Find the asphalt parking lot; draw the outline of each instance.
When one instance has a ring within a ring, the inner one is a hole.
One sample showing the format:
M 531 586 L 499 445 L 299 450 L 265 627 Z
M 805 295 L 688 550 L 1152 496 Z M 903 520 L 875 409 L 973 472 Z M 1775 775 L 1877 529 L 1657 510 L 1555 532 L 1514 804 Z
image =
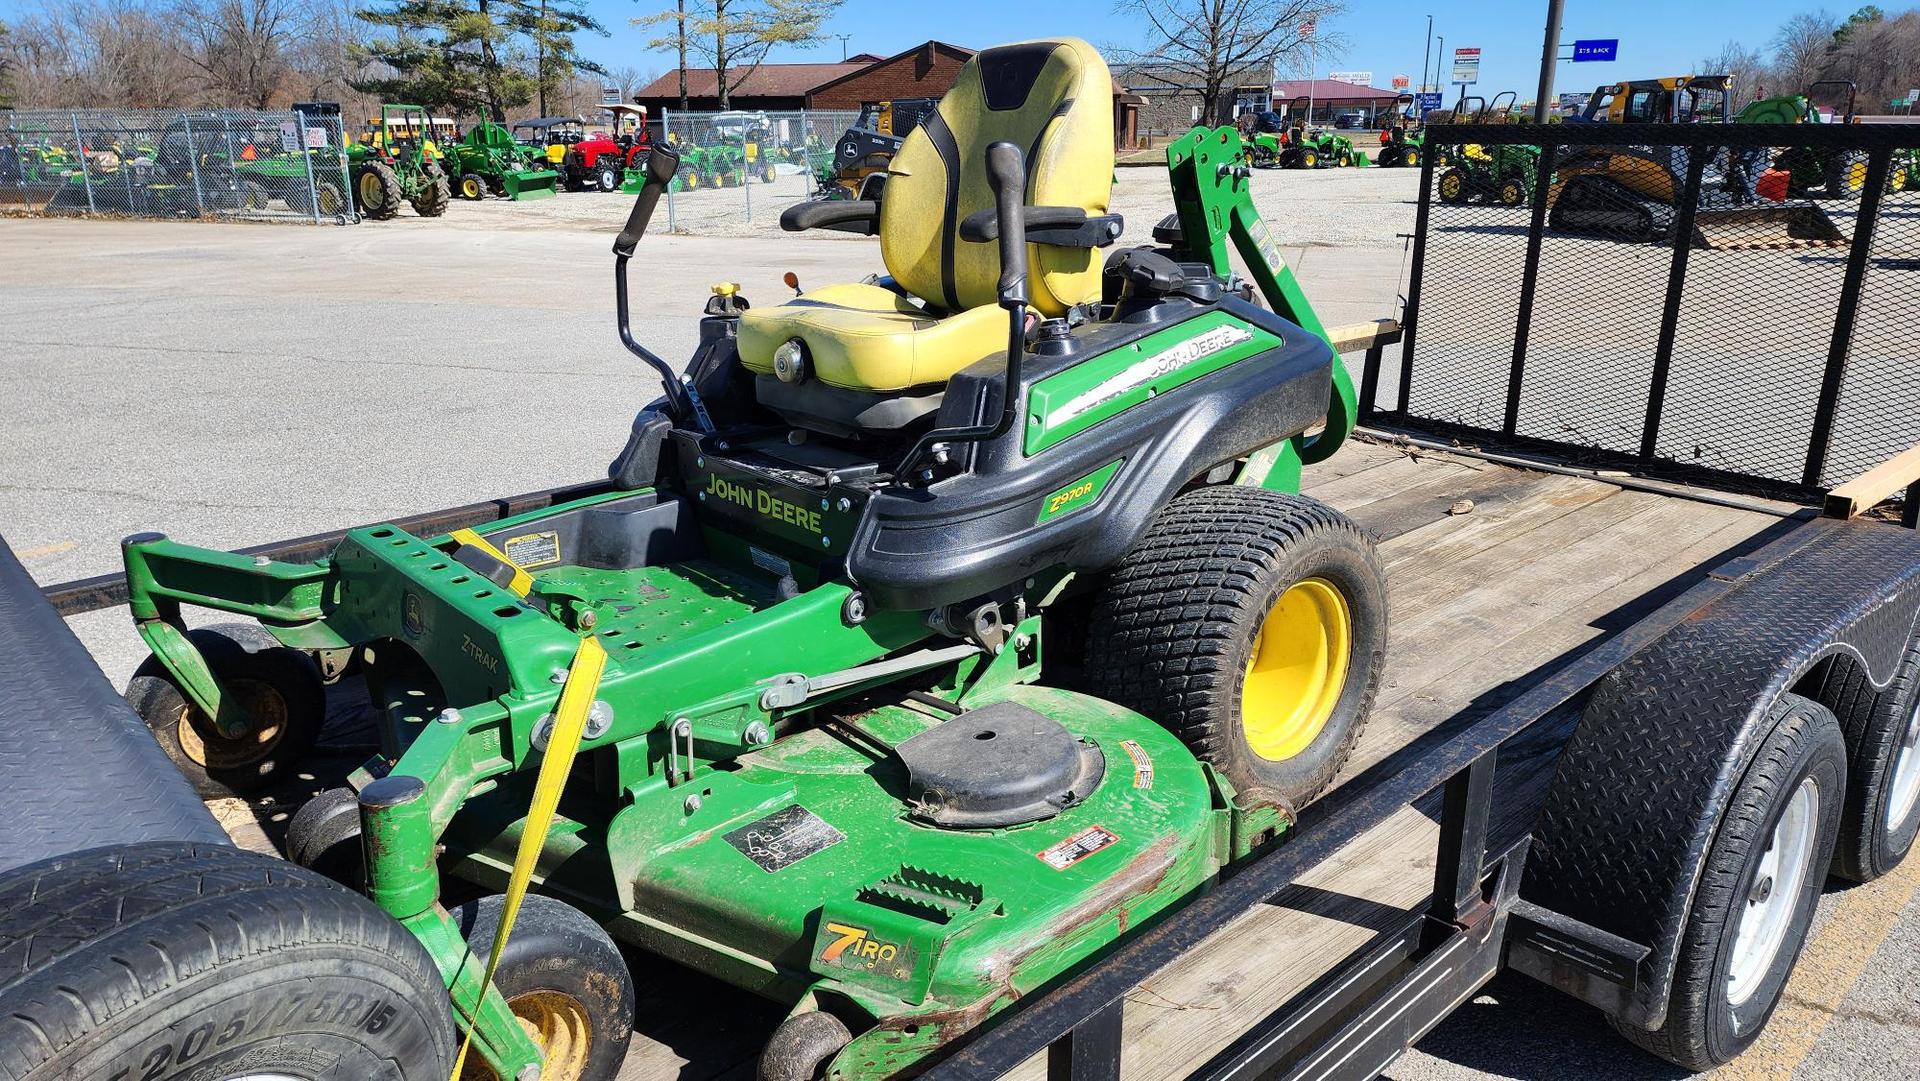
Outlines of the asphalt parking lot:
M 116 570 L 118 537 L 147 528 L 213 547 L 235 547 L 598 476 L 658 383 L 614 338 L 609 243 L 627 204 L 620 198 L 570 193 L 540 204 L 457 204 L 442 222 L 410 218 L 349 228 L 0 219 L 0 329 L 0 532 L 41 583 Z M 1874 886 L 1831 891 L 1780 1015 L 1755 1052 L 1712 1077 L 1912 1078 L 1920 1050 L 1920 860 Z M 1412 230 L 1413 173 L 1374 170 L 1260 175 L 1256 199 L 1327 323 L 1395 315 L 1405 271 L 1399 235 Z M 1502 978 L 1388 1071 L 1394 1079 L 1677 1077 L 1619 1040 L 1595 1012 L 1518 978 Z M 762 303 L 778 299 L 786 269 L 811 286 L 880 270 L 873 242 L 836 236 L 784 237 L 760 221 L 733 236 L 650 236 L 634 266 L 639 336 L 665 357 L 688 355 L 709 283 L 731 279 Z M 82 616 L 72 625 L 117 685 L 145 653 L 121 612 Z M 1123 169 L 1117 201 L 1140 240 L 1165 207 L 1162 176 Z

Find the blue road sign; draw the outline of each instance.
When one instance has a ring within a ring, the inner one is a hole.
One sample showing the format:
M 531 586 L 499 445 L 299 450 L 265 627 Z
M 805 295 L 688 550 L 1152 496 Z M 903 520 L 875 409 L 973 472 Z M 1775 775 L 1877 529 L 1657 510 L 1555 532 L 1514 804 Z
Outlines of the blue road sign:
M 1443 93 L 1437 92 L 1423 92 L 1417 95 L 1417 110 L 1420 115 L 1424 115 L 1428 111 L 1441 108 L 1443 103 Z
M 1617 59 L 1618 39 L 1590 39 L 1588 40 L 1576 40 L 1573 44 L 1572 61 L 1577 62 L 1604 61 L 1613 61 Z

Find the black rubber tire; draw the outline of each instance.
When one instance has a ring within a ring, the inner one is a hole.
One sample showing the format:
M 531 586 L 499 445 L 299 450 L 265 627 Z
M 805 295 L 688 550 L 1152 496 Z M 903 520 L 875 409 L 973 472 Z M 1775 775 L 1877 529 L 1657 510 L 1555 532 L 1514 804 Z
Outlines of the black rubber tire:
M 612 1081 L 627 1057 L 635 1006 L 635 993 L 627 963 L 605 931 L 585 914 L 556 899 L 530 893 L 524 898 L 493 980 L 510 1004 L 522 996 L 544 993 L 565 995 L 583 1010 L 589 1025 L 589 1051 L 584 1070 L 560 1081 Z M 497 894 L 470 901 L 452 913 L 472 952 L 484 961 L 490 951 L 506 898 Z
M 1805 692 L 1835 713 L 1847 744 L 1849 784 L 1831 873 L 1850 881 L 1866 883 L 1893 871 L 1908 855 L 1920 830 L 1920 803 L 1909 810 L 1901 822 L 1889 824 L 1887 804 L 1894 765 L 1910 723 L 1920 708 L 1920 635 L 1909 643 L 1886 689 L 1875 692 L 1862 665 L 1849 655 L 1837 656 Z
M 824 1081 L 833 1058 L 852 1041 L 850 1030 L 840 1019 L 831 1014 L 816 1010 L 790 1016 L 775 1029 L 761 1055 L 756 1074 L 758 1081 Z
M 354 198 L 362 217 L 373 220 L 388 220 L 397 216 L 402 200 L 399 181 L 393 170 L 382 162 L 372 161 L 362 164 L 355 172 L 353 178 Z M 370 174 L 374 179 L 370 182 L 365 178 Z
M 242 182 L 241 191 L 241 209 L 256 211 L 263 211 L 268 209 L 270 202 L 270 195 L 265 185 L 257 181 L 249 179 Z
M 1497 198 L 1501 205 L 1509 207 L 1521 207 L 1527 203 L 1528 195 L 1527 186 L 1517 178 L 1506 178 L 1500 185 L 1497 191 Z
M 361 824 L 357 794 L 348 788 L 334 788 L 320 792 L 303 804 L 290 821 L 284 841 L 283 852 L 290 862 L 314 871 L 357 892 L 364 892 L 366 877 L 364 855 L 361 843 Z
M 453 1062 L 454 1031 L 439 972 L 419 941 L 370 902 L 281 860 L 224 846 L 162 842 L 97 849 L 54 858 L 0 876 L 0 1075 L 14 1081 L 78 1078 L 154 1081 L 267 1073 L 374 1081 L 444 1081 Z
M 1435 195 L 1441 202 L 1449 204 L 1463 204 L 1468 200 L 1474 186 L 1468 173 L 1459 167 L 1450 167 L 1443 172 L 1435 182 Z
M 427 182 L 418 195 L 411 203 L 417 215 L 424 217 L 438 217 L 444 214 L 451 202 L 452 197 L 450 184 L 445 174 L 436 170 L 428 172 Z
M 1835 151 L 1827 162 L 1824 177 L 1825 195 L 1829 198 L 1858 198 L 1862 193 L 1862 187 L 1853 185 L 1852 178 L 1857 170 L 1863 171 L 1866 164 L 1866 154 L 1860 150 Z
M 618 190 L 622 180 L 621 171 L 617 166 L 603 165 L 596 169 L 594 176 L 595 189 L 603 193 L 610 193 Z
M 164 752 L 202 797 L 215 798 L 256 792 L 279 781 L 309 754 L 325 721 L 325 691 L 316 666 L 307 654 L 281 645 L 257 625 L 219 624 L 187 632 L 221 683 L 242 697 L 271 695 L 263 701 L 277 703 L 282 716 L 279 736 L 266 748 L 246 748 L 220 761 L 198 762 L 181 737 L 182 710 L 189 709 L 188 700 L 157 659 L 150 656 L 131 677 L 123 695 L 153 733 Z M 222 740 L 196 708 L 185 719 L 204 749 Z
M 1725 808 L 1703 861 L 1679 949 L 1667 1017 L 1654 1032 L 1614 1021 L 1614 1028 L 1634 1044 L 1684 1069 L 1699 1071 L 1731 1061 L 1757 1038 L 1776 1006 L 1804 942 L 1833 852 L 1846 785 L 1846 747 L 1836 718 L 1824 705 L 1787 693 L 1772 708 L 1767 719 L 1768 732 Z M 1810 776 L 1818 787 L 1818 820 L 1811 858 L 1798 904 L 1770 968 L 1752 994 L 1736 1009 L 1727 1000 L 1727 975 L 1739 916 L 1776 825 L 1796 790 Z
M 475 173 L 462 174 L 459 182 L 458 191 L 460 197 L 472 201 L 481 201 L 488 195 L 489 186 L 485 178 Z
M 331 182 L 315 180 L 312 192 L 319 200 L 319 215 L 330 220 L 340 214 L 345 206 L 338 187 Z M 315 213 L 315 207 L 304 183 L 296 181 L 285 197 L 289 208 L 302 215 L 311 215 Z
M 1170 503 L 1120 563 L 1097 578 L 1092 591 L 1084 670 L 1103 696 L 1161 722 L 1249 797 L 1276 798 L 1297 810 L 1328 789 L 1358 739 L 1378 688 L 1385 654 L 1388 600 L 1385 579 L 1373 541 L 1361 527 L 1326 505 L 1305 497 L 1246 486 L 1224 485 L 1187 491 Z M 1329 580 L 1345 598 L 1352 623 L 1352 642 L 1345 683 L 1331 715 L 1309 746 L 1282 761 L 1261 758 L 1247 741 L 1241 720 L 1242 684 L 1261 625 L 1285 589 L 1308 577 Z

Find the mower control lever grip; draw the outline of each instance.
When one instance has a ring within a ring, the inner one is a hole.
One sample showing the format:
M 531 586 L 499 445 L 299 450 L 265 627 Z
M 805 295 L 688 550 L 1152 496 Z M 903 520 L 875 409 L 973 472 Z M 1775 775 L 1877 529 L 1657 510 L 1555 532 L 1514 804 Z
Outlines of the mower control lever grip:
M 1028 299 L 1024 207 L 1026 175 L 1022 153 L 1019 148 L 1010 142 L 1000 141 L 990 145 L 986 152 L 986 167 L 990 186 L 994 192 L 997 212 L 1001 269 L 997 287 L 999 305 L 1011 309 L 1024 309 Z
M 680 158 L 676 150 L 660 144 L 649 151 L 646 179 L 637 197 L 624 227 L 612 246 L 615 254 L 623 258 L 631 256 L 638 242 L 642 238 L 662 194 L 677 172 Z

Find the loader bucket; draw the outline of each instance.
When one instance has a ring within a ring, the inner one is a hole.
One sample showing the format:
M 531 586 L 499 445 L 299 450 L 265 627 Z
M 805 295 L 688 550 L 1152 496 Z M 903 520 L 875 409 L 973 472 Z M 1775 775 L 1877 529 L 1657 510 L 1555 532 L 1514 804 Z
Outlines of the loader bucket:
M 1696 246 L 1717 250 L 1781 250 L 1785 249 L 1846 247 L 1849 241 L 1821 208 L 1810 203 L 1786 206 L 1748 207 L 1696 211 L 1693 240 Z
M 556 193 L 557 172 L 550 170 L 507 171 L 503 175 L 504 186 L 507 196 L 514 201 L 526 201 L 553 197 Z
M 1350 155 L 1350 166 L 1358 168 L 1365 168 L 1372 167 L 1373 161 L 1363 152 L 1359 149 L 1355 148 Z

